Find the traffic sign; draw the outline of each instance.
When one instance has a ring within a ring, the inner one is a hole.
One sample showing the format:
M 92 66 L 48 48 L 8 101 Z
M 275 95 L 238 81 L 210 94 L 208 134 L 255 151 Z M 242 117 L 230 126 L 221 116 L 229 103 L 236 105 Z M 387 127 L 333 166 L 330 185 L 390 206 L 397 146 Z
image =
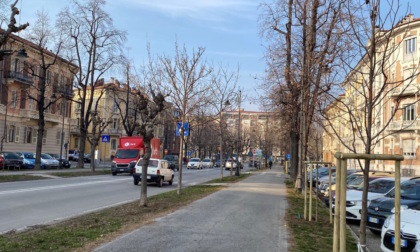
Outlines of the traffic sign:
M 287 160 L 290 160 L 290 154 L 287 154 L 286 156 Z
M 256 149 L 253 149 L 253 155 L 256 155 Z
M 102 135 L 102 142 L 106 142 L 104 143 L 109 142 L 110 138 L 109 135 Z
M 184 122 L 183 127 L 184 125 L 183 129 L 184 127 L 184 136 L 188 136 L 189 134 L 189 124 L 188 122 Z M 179 136 L 179 134 L 181 127 L 182 122 L 177 122 L 177 125 L 176 136 Z
M 188 151 L 188 156 L 191 156 L 191 151 Z

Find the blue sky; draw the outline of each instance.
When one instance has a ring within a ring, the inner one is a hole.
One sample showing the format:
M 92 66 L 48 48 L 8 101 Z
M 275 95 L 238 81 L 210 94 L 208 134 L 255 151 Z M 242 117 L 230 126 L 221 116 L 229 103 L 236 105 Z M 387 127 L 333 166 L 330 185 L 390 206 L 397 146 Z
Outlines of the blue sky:
M 234 69 L 239 65 L 240 72 L 239 85 L 252 96 L 256 95 L 257 82 L 253 77 L 264 73 L 264 61 L 263 57 L 264 49 L 261 45 L 262 41 L 258 29 L 259 1 L 250 0 L 126 0 L 108 0 L 105 8 L 113 18 L 115 27 L 128 32 L 126 46 L 129 50 L 129 58 L 133 59 L 136 65 L 140 65 L 143 61 L 147 60 L 147 42 L 150 42 L 151 49 L 153 54 L 162 54 L 173 55 L 176 39 L 180 45 L 185 44 L 188 50 L 199 47 L 206 47 L 205 58 L 216 65 L 221 63 Z M 27 22 L 34 23 L 36 16 L 36 11 L 43 9 L 49 13 L 51 21 L 55 21 L 58 11 L 70 3 L 68 1 L 50 0 L 19 0 L 18 6 L 21 10 L 21 23 Z M 247 101 L 242 104 L 247 109 L 258 110 L 257 102 L 253 100 L 252 102 Z M 122 76 L 115 76 L 118 80 Z

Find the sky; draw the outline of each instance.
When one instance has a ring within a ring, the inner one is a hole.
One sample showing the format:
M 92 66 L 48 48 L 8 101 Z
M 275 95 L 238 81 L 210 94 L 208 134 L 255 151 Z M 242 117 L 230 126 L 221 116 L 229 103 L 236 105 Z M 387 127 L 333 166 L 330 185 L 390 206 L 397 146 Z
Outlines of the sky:
M 253 98 L 242 103 L 242 107 L 249 110 L 259 110 L 257 95 L 263 91 L 258 90 L 258 78 L 254 77 L 264 75 L 265 62 L 263 58 L 264 50 L 258 28 L 259 1 L 252 0 L 108 0 L 105 9 L 112 17 L 116 28 L 126 31 L 128 35 L 125 46 L 128 50 L 130 59 L 138 66 L 147 61 L 147 43 L 150 43 L 152 54 L 157 55 L 173 55 L 175 48 L 175 40 L 180 45 L 185 45 L 189 52 L 203 46 L 206 50 L 204 55 L 207 60 L 215 65 L 222 64 L 229 67 L 233 70 L 239 66 L 239 76 L 238 85 Z M 21 11 L 20 20 L 21 24 L 26 22 L 33 23 L 36 19 L 36 12 L 43 9 L 48 13 L 53 24 L 59 11 L 71 3 L 66 0 L 19 0 L 18 7 Z M 122 79 L 122 76 L 113 76 L 118 79 Z

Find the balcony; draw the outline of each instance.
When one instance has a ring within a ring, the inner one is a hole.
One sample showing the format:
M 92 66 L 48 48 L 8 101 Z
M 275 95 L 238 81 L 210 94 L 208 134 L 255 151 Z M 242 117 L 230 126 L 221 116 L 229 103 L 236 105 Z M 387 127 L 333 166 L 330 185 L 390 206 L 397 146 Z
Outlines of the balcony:
M 388 94 L 393 97 L 404 96 L 409 96 L 417 94 L 419 91 L 419 87 L 416 85 L 412 84 L 408 86 L 405 86 L 403 85 L 395 88 Z
M 39 120 L 39 112 L 34 110 L 32 110 L 20 109 L 19 114 L 22 117 L 31 120 Z M 44 118 L 45 122 L 50 122 L 55 123 L 57 124 L 61 122 L 60 120 L 60 116 L 56 115 L 57 114 L 44 113 Z
M 108 134 L 120 134 L 121 135 L 122 134 L 122 130 L 121 129 L 117 129 L 111 128 L 109 129 L 108 130 Z
M 33 77 L 31 76 L 24 75 L 23 73 L 19 72 L 10 71 L 6 71 L 5 74 L 5 78 L 8 79 L 8 83 L 15 82 L 25 85 L 31 86 L 34 84 Z
M 408 131 L 413 130 L 420 130 L 420 120 L 417 120 L 413 121 L 395 121 L 390 123 L 387 129 L 387 130 L 392 131 L 399 131 L 404 130 Z
M 73 88 L 72 90 L 70 86 L 60 86 L 54 85 L 53 88 L 53 92 L 59 94 L 60 94 L 67 98 L 71 98 L 75 95 L 74 94 Z

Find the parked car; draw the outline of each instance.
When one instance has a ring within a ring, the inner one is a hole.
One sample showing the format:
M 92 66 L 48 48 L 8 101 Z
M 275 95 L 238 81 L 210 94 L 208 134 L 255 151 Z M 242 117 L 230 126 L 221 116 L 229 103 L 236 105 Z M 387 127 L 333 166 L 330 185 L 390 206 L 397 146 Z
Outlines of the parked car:
M 187 165 L 187 169 L 202 169 L 203 167 L 202 168 L 202 163 L 200 159 L 201 158 L 191 158 L 188 163 Z
M 213 161 L 212 163 L 211 159 L 205 158 L 207 159 L 203 159 L 202 162 L 202 166 L 205 168 L 212 168 L 213 166 Z
M 225 165 L 225 169 L 228 170 L 232 168 L 232 169 L 236 169 L 237 165 L 237 162 L 236 161 L 229 158 L 226 162 Z
M 220 167 L 221 166 L 221 162 L 220 159 L 218 160 L 216 160 L 215 165 L 215 167 Z M 222 168 L 223 167 L 225 167 L 226 160 L 223 160 Z
M 77 154 L 78 156 L 79 151 L 76 149 L 70 149 L 69 152 L 68 156 L 68 160 L 70 161 L 74 160 L 74 156 Z
M 6 169 L 6 168 L 10 169 L 11 168 L 16 169 L 24 168 L 23 159 L 17 154 L 13 152 L 1 152 L 0 155 L 0 167 L 2 167 L 2 169 Z
M 50 169 L 55 168 L 56 170 L 59 166 L 59 162 L 56 159 L 45 153 L 41 153 L 41 160 L 44 164 L 45 168 Z
M 169 165 L 169 168 L 175 171 L 179 171 L 179 160 L 177 155 L 165 155 L 164 158 L 164 160 L 167 160 Z
M 35 153 L 29 152 L 16 152 L 16 154 L 20 156 L 23 160 L 23 162 L 24 168 L 29 169 L 34 169 L 35 167 Z M 41 164 L 41 169 L 45 168 L 44 167 L 42 161 Z
M 346 195 L 346 219 L 361 220 L 362 199 L 363 189 L 363 184 L 359 187 L 354 189 L 347 190 Z M 389 177 L 374 177 L 369 183 L 368 196 L 367 201 L 368 199 L 368 205 L 371 200 L 383 197 L 384 195 L 394 188 L 395 184 L 395 178 Z M 401 178 L 401 182 L 409 180 L 409 178 Z
M 386 218 L 391 215 L 394 208 L 395 198 L 395 188 L 382 197 L 371 201 L 368 207 L 368 211 L 367 226 L 372 232 L 377 233 L 381 232 L 384 223 Z M 401 208 L 417 209 L 420 205 L 420 176 L 401 183 Z
M 65 168 L 70 168 L 71 165 L 69 161 L 67 159 L 66 160 L 64 156 L 61 157 L 62 162 L 62 166 Z M 56 159 L 56 160 L 60 162 L 60 155 L 58 154 L 47 153 L 52 157 Z
M 258 160 L 251 160 L 253 159 L 250 160 L 248 165 L 250 166 L 248 167 L 260 167 L 260 161 Z
M 401 229 L 401 251 L 420 251 L 420 208 L 416 206 L 416 209 L 406 209 L 401 211 L 400 219 L 401 223 L 400 225 Z M 382 228 L 381 237 L 381 247 L 382 251 L 387 252 L 394 251 L 395 221 L 395 214 L 392 214 L 386 219 Z
M 317 169 L 318 171 L 318 181 L 319 183 L 319 179 L 325 176 L 328 176 L 329 174 L 329 168 L 327 167 L 319 167 L 318 169 L 314 168 L 312 175 L 312 186 L 314 187 L 318 185 L 316 185 L 317 175 Z M 310 171 L 307 175 L 307 179 L 308 187 L 310 184 Z M 336 171 L 336 167 L 331 167 L 331 172 L 335 172 Z
M 91 154 L 84 154 L 84 162 L 86 163 L 90 163 L 91 161 Z
M 164 182 L 168 182 L 171 186 L 173 183 L 174 176 L 174 172 L 171 168 L 170 170 L 168 161 L 161 159 L 150 159 L 149 162 L 147 172 L 147 182 L 155 182 L 161 188 Z M 140 181 L 142 181 L 143 176 L 142 175 L 142 163 L 143 159 L 140 159 L 137 163 L 133 171 L 133 179 L 134 185 L 138 185 Z

